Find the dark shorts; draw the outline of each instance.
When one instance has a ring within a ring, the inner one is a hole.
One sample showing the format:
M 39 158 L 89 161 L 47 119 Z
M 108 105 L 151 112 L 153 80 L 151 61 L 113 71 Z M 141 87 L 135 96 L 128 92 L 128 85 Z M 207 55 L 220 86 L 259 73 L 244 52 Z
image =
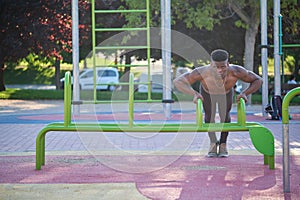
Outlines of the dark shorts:
M 205 114 L 205 123 L 215 123 L 216 107 L 217 104 L 220 118 L 220 122 L 224 123 L 225 122 L 231 122 L 230 111 L 232 107 L 233 99 L 233 89 L 232 89 L 226 94 L 210 94 L 207 92 L 202 88 L 200 88 L 201 95 L 202 95 L 204 99 L 203 102 L 203 107 Z

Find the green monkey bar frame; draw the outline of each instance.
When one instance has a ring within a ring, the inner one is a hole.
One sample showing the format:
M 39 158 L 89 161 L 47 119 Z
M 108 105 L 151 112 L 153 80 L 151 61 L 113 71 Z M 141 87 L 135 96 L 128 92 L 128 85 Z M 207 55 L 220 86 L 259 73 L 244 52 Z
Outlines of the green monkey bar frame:
M 255 122 L 246 122 L 245 102 L 242 98 L 238 106 L 238 120 L 234 123 L 203 123 L 202 104 L 201 100 L 199 100 L 196 108 L 197 118 L 196 123 L 182 124 L 134 124 L 134 76 L 131 72 L 129 83 L 129 117 L 128 124 L 115 124 L 93 123 L 73 123 L 71 119 L 72 114 L 71 113 L 72 103 L 71 98 L 72 94 L 71 85 L 71 76 L 69 71 L 65 75 L 64 108 L 64 123 L 53 123 L 46 126 L 40 131 L 36 139 L 36 169 L 40 170 L 42 165 L 45 165 L 45 141 L 46 133 L 54 131 L 60 132 L 64 131 L 79 132 L 195 132 L 210 132 L 214 131 L 218 132 L 225 131 L 235 132 L 244 131 L 249 131 L 250 137 L 256 150 L 264 155 L 264 164 L 269 166 L 270 170 L 275 168 L 274 155 L 274 138 L 272 132 L 268 129 L 260 124 Z
M 93 66 L 94 72 L 96 72 L 95 67 L 96 69 L 96 50 L 110 50 L 133 49 L 147 49 L 147 64 L 136 65 L 120 64 L 109 65 L 109 67 L 147 67 L 148 78 L 148 82 L 138 83 L 141 84 L 148 84 L 148 95 L 147 100 L 141 100 L 138 102 L 154 102 L 151 97 L 151 82 L 150 59 L 150 11 L 149 0 L 146 0 L 146 9 L 117 10 L 97 10 L 95 4 L 95 0 L 91 0 L 92 8 L 92 50 Z M 120 32 L 122 31 L 146 31 L 147 35 L 146 44 L 138 46 L 97 46 L 97 41 L 96 37 L 98 32 Z M 108 28 L 98 27 L 96 23 L 96 16 L 99 14 L 117 14 L 120 13 L 145 13 L 146 17 L 146 23 L 145 27 L 134 27 L 130 28 L 126 27 L 116 28 Z M 93 101 L 81 101 L 78 103 L 108 103 L 107 101 L 103 101 L 97 100 L 97 94 L 96 85 L 97 87 L 96 78 L 96 73 L 94 73 L 94 86 Z M 116 85 L 128 85 L 129 83 L 124 82 Z M 113 100 L 116 102 L 125 102 L 123 101 Z
M 289 109 L 288 107 L 290 102 L 296 95 L 300 95 L 300 87 L 291 90 L 284 96 L 282 106 L 282 127 L 283 133 L 282 131 L 283 145 L 282 144 L 283 149 L 283 191 L 286 192 L 290 192 L 290 156 L 289 137 Z

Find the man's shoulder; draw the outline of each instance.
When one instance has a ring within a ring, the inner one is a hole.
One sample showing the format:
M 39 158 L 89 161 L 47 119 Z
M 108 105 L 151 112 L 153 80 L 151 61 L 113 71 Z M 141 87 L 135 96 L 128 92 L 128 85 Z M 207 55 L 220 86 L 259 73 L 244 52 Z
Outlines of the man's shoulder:
M 231 64 L 229 65 L 229 69 L 232 73 L 237 74 L 235 73 L 240 73 L 245 72 L 246 69 L 242 66 L 233 64 Z
M 241 69 L 239 68 L 245 69 L 243 66 L 235 64 L 229 64 L 229 67 L 235 70 Z

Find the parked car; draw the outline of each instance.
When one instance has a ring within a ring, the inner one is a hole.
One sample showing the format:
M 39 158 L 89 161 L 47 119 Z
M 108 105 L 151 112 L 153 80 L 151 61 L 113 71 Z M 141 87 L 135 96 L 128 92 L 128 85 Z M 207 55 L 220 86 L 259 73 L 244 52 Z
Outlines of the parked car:
M 161 73 L 155 73 L 151 75 L 151 81 L 152 79 L 151 86 L 151 92 L 156 93 L 163 93 L 163 74 Z M 138 87 L 138 92 L 145 93 L 149 92 L 148 91 L 148 85 L 146 84 L 139 84 Z M 139 78 L 139 82 L 144 82 L 144 83 L 148 81 L 148 75 L 143 73 Z
M 102 85 L 97 85 L 96 88 L 98 90 L 103 90 L 114 91 L 116 88 L 116 84 L 120 83 L 119 82 L 119 74 L 116 68 L 107 68 L 100 67 L 96 68 L 96 83 Z M 90 68 L 82 70 L 79 74 L 79 85 L 80 89 L 84 90 L 93 89 L 94 87 L 94 70 L 91 68 Z M 64 78 L 63 78 L 61 79 L 60 80 L 62 89 L 64 86 Z M 72 78 L 72 85 L 73 83 L 73 76 Z

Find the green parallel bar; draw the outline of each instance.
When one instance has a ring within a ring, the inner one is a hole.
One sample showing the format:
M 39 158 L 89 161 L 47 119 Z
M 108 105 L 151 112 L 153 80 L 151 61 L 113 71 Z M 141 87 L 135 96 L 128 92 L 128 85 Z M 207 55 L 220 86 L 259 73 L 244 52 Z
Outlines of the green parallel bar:
M 91 124 L 87 123 L 83 124 L 77 123 L 76 124 L 72 123 L 67 127 L 64 126 L 64 123 L 53 123 L 48 125 L 40 131 L 36 139 L 36 169 L 40 170 L 42 165 L 45 165 L 45 137 L 47 132 L 55 131 L 63 133 L 63 131 L 67 131 L 76 132 L 80 131 L 83 132 L 141 132 L 139 133 L 148 132 L 195 132 L 222 131 L 238 132 L 239 131 L 248 131 L 252 127 L 262 127 L 260 124 L 252 122 L 254 123 L 246 123 L 246 127 L 242 127 L 236 123 L 227 123 L 205 124 L 201 127 L 199 127 L 195 124 L 133 124 L 131 128 L 128 124 Z M 271 162 L 275 162 L 269 159 L 269 166 Z
M 65 75 L 64 90 L 64 126 L 67 127 L 71 122 L 71 90 L 71 76 L 70 72 L 66 72 Z
M 237 106 L 237 113 L 238 117 L 237 115 L 238 124 L 242 125 L 240 126 L 245 126 L 246 120 L 246 114 L 245 103 L 244 99 L 241 98 Z
M 198 127 L 202 127 L 203 125 L 203 105 L 201 99 L 198 99 L 196 110 L 196 123 Z
M 240 126 L 236 123 L 213 123 L 215 124 L 204 123 L 202 127 L 198 127 L 195 123 L 183 124 L 135 124 L 135 123 L 131 126 L 128 124 L 106 124 L 100 123 L 102 124 L 88 123 L 73 123 L 66 127 L 61 123 L 54 123 L 47 126 L 47 129 L 54 131 L 65 131 L 100 132 L 141 132 L 139 133 L 148 132 L 204 132 L 217 131 L 215 132 L 226 131 L 235 132 L 244 131 L 248 131 L 252 127 L 263 127 L 259 124 L 254 122 L 252 123 L 246 123 L 245 127 Z
M 131 64 L 133 65 L 129 64 L 110 64 L 106 65 L 99 65 L 96 67 L 100 67 L 98 66 L 103 67 L 144 67 L 149 65 L 147 64 Z
M 300 87 L 296 87 L 298 88 L 295 88 L 291 90 L 284 96 L 282 106 L 282 123 L 285 124 L 289 124 L 289 112 L 288 108 L 289 104 L 293 97 L 299 94 L 300 94 Z
M 300 44 L 282 44 L 282 47 L 286 48 L 293 47 L 300 47 Z
M 110 103 L 128 103 L 128 102 L 127 98 L 126 100 L 99 100 L 96 101 L 92 100 L 84 100 L 80 101 L 80 104 L 95 104 Z M 134 103 L 153 103 L 162 102 L 162 100 L 154 100 L 152 99 L 148 100 L 150 99 L 142 100 L 136 100 L 135 98 Z
M 95 85 L 129 85 L 129 83 L 127 82 L 120 82 L 118 83 L 108 83 L 110 84 L 106 83 L 98 83 Z M 133 84 L 137 85 L 144 84 L 148 84 L 148 82 L 138 82 Z
M 146 28 L 96 28 L 95 31 L 98 32 L 113 31 L 143 31 L 148 29 Z
M 91 11 L 92 19 L 92 58 L 93 58 L 92 60 L 94 72 L 96 72 L 95 68 L 96 66 L 96 34 L 95 30 L 96 26 L 95 13 L 95 0 L 92 0 L 91 5 L 92 3 L 92 13 Z M 96 78 L 96 73 L 94 73 L 93 78 L 94 85 L 93 92 L 93 96 L 95 101 L 97 100 L 96 85 L 95 87 L 96 80 L 97 76 Z
M 136 9 L 134 10 L 96 10 L 93 12 L 99 14 L 103 13 L 105 14 L 114 13 L 138 13 L 147 12 L 147 10 L 145 9 Z
M 281 46 L 284 48 L 295 48 L 300 47 L 300 44 L 282 44 Z M 269 46 L 273 48 L 274 46 L 275 45 L 271 45 Z
M 148 71 L 148 99 L 149 101 L 152 97 L 151 96 L 152 87 L 151 82 L 151 76 L 150 59 L 150 51 L 151 53 L 150 45 L 151 47 L 150 38 L 150 4 L 149 0 L 146 0 L 146 10 L 147 10 L 146 14 L 146 18 L 147 24 L 146 23 L 147 29 L 147 55 Z
M 282 35 L 283 37 L 282 28 L 282 15 L 281 14 L 278 16 L 279 20 L 279 36 L 278 34 L 279 40 L 279 55 L 283 55 L 282 48 Z
M 291 90 L 284 96 L 282 106 L 282 126 L 283 134 L 282 132 L 283 143 L 282 147 L 283 157 L 283 191 L 286 192 L 290 192 L 290 152 L 289 125 L 289 107 L 288 109 L 289 104 L 293 97 L 300 93 L 300 87 L 298 87 Z
M 128 85 L 131 83 L 125 82 L 121 82 L 119 83 L 108 83 L 110 84 L 106 83 L 98 83 L 95 85 Z M 138 83 L 133 83 L 137 85 L 143 84 L 147 84 L 149 82 L 136 82 Z
M 146 46 L 100 46 L 102 47 L 98 46 L 94 48 L 97 50 L 103 50 L 108 49 L 106 50 L 113 49 L 145 49 L 148 47 Z
M 240 126 L 236 123 L 214 123 L 213 125 L 208 123 L 204 123 L 202 127 L 198 127 L 195 123 L 179 124 L 158 124 L 160 123 L 154 124 L 135 124 L 135 123 L 130 126 L 127 124 L 88 124 L 90 123 L 84 124 L 77 124 L 73 126 L 80 130 L 100 130 L 104 132 L 124 132 L 122 131 L 129 132 L 166 132 L 193 132 L 224 131 L 234 131 L 232 132 L 241 131 L 248 131 L 250 127 L 261 127 L 261 125 L 257 123 L 247 123 L 247 126 L 244 127 Z M 72 126 L 66 128 L 71 128 L 72 130 Z
M 133 73 L 130 73 L 129 82 L 129 127 L 132 127 L 133 126 L 134 114 L 134 77 Z

